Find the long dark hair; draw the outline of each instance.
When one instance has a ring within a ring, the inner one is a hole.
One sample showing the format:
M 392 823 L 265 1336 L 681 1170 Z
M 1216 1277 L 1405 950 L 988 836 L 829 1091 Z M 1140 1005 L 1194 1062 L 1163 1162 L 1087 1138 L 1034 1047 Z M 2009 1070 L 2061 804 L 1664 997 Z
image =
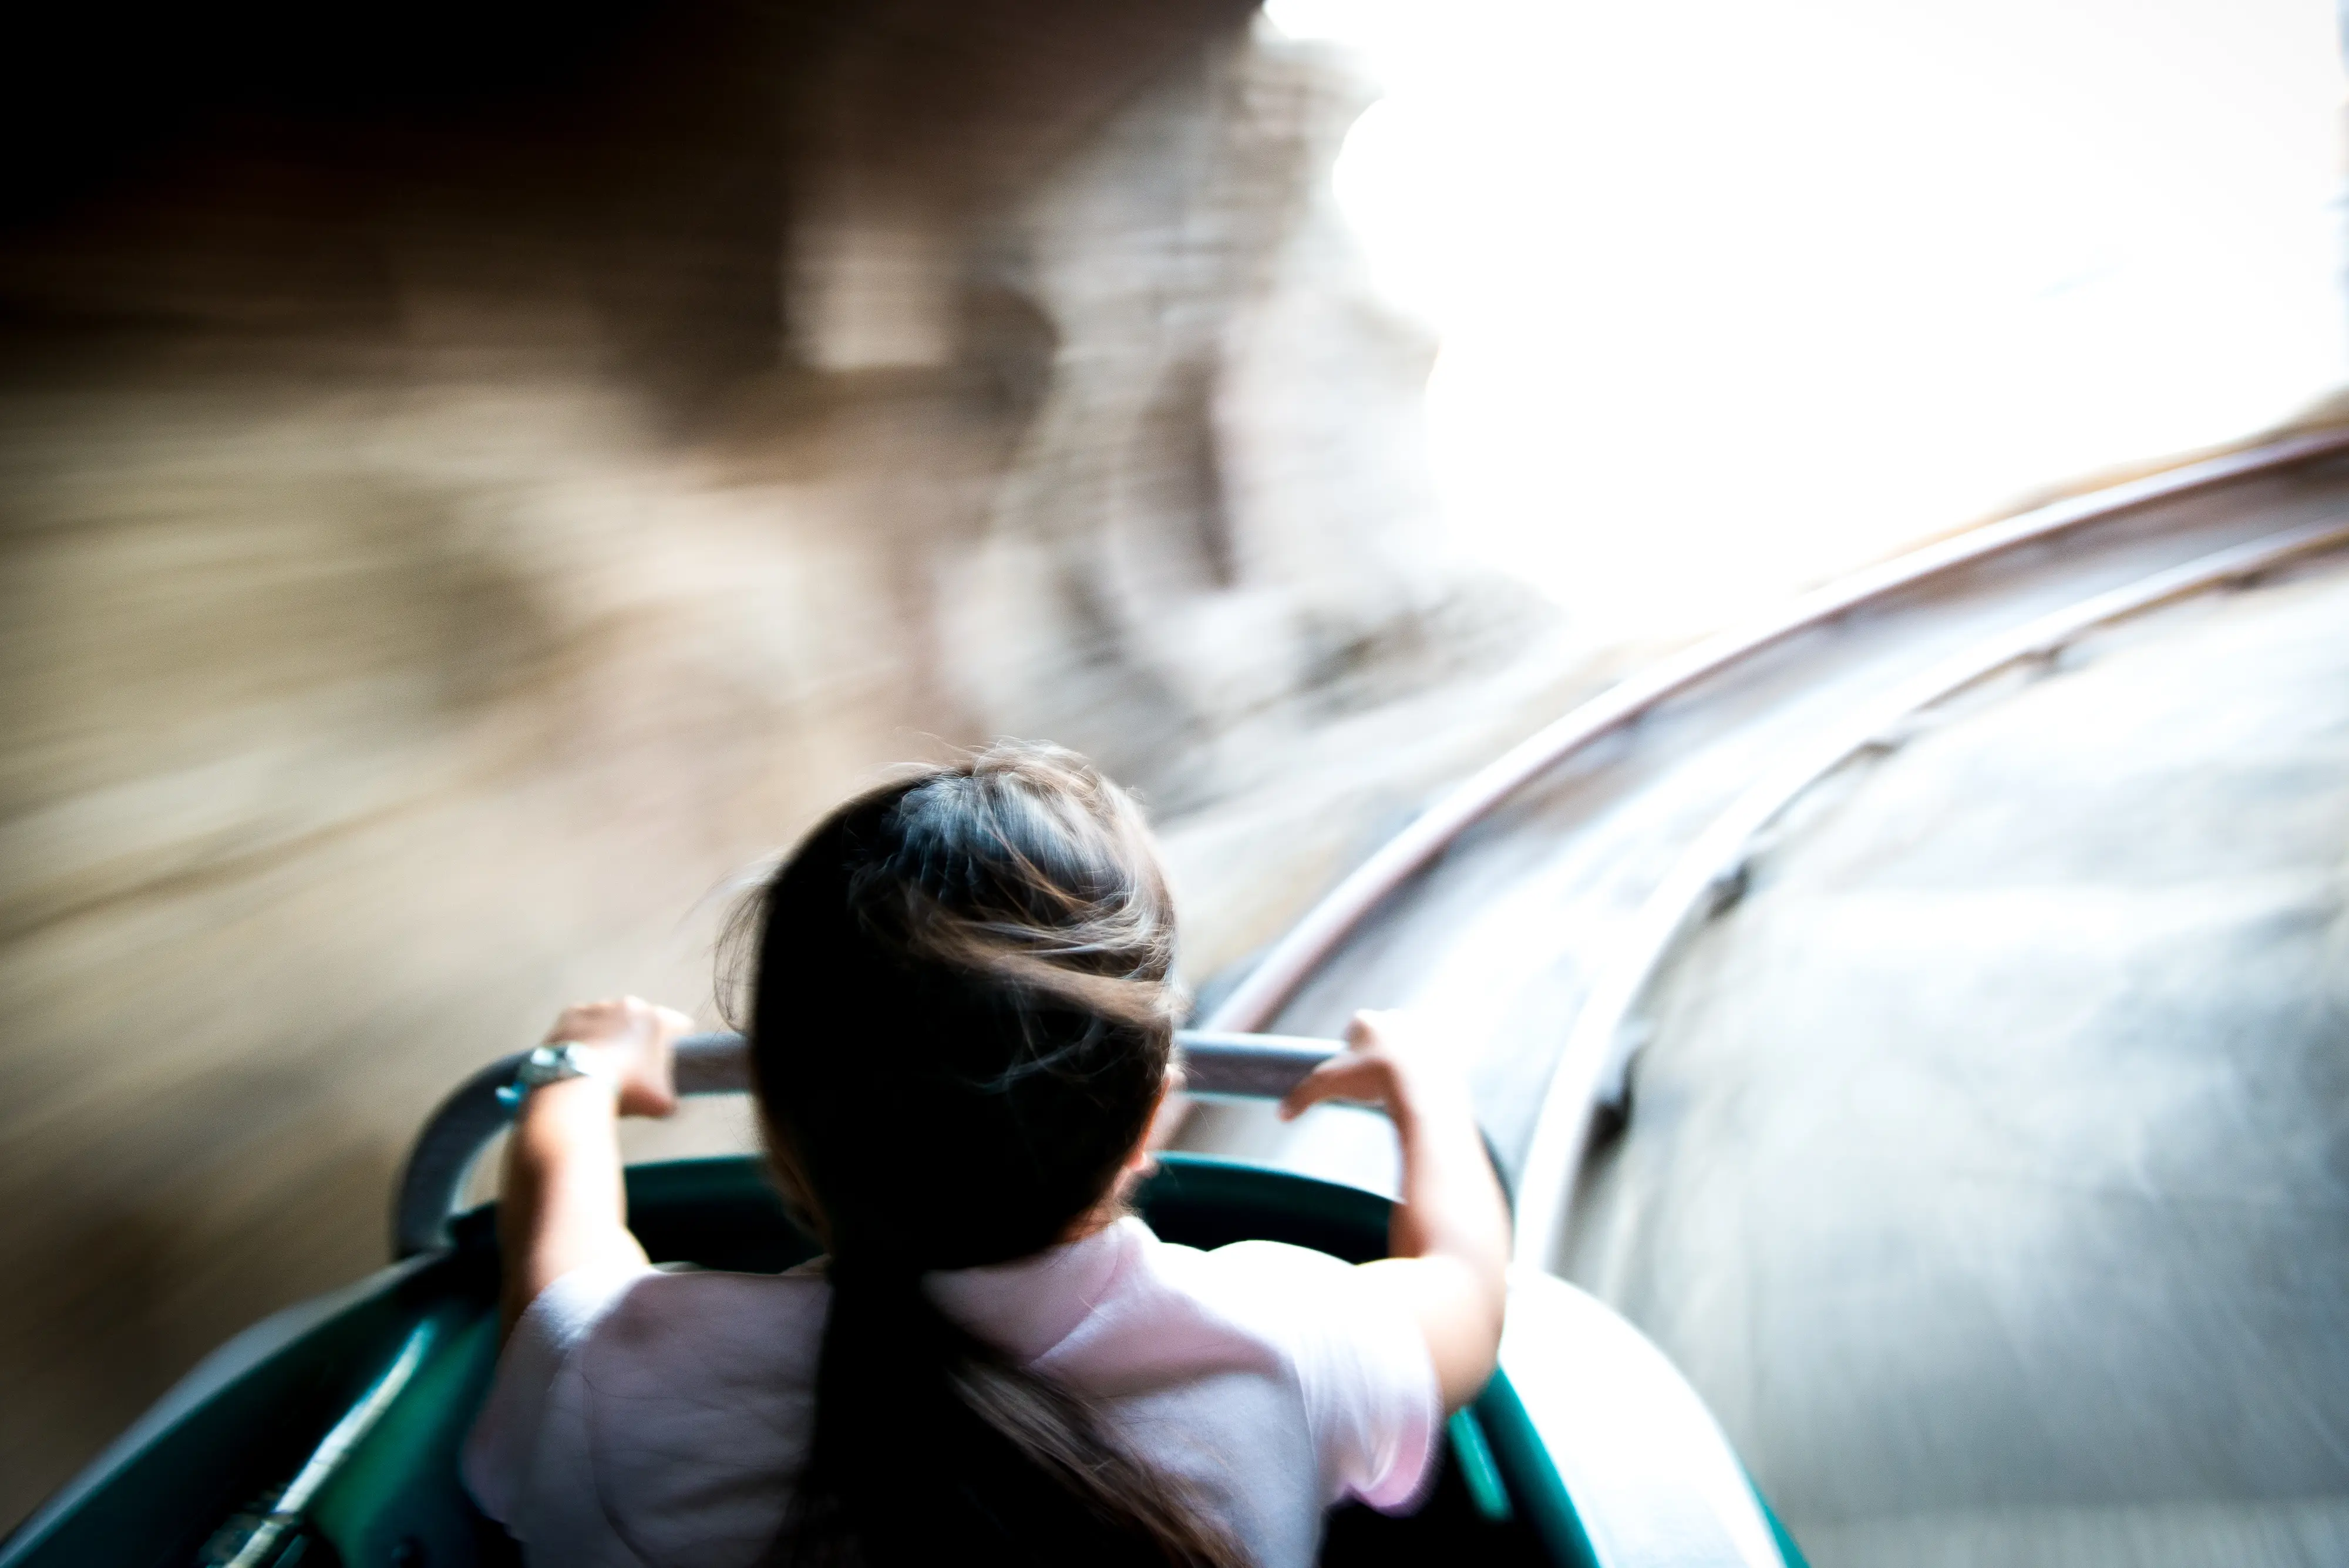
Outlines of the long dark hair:
M 1080 758 L 1058 748 L 1002 745 L 852 800 L 812 831 L 759 897 L 751 1036 L 756 1085 L 781 1186 L 829 1246 L 833 1304 L 823 1339 L 810 1457 L 769 1563 L 903 1568 L 957 1561 L 1242 1568 L 1246 1556 L 1181 1484 L 1127 1452 L 1080 1399 L 1024 1368 L 940 1314 L 919 1282 L 923 1272 L 1022 1259 L 1057 1243 L 1103 1204 L 1155 1106 L 1169 1062 L 1175 1010 L 1171 903 L 1146 830 L 1132 800 Z

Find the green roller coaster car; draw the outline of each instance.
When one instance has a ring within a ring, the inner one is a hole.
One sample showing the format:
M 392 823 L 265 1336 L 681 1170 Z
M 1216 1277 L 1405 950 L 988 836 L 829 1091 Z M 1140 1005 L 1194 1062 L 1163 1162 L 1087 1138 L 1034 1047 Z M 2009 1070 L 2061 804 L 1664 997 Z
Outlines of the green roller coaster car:
M 498 1256 L 492 1207 L 437 1223 L 403 1260 L 353 1286 L 276 1314 L 221 1347 L 0 1546 L 0 1568 L 231 1564 L 240 1568 L 460 1568 L 519 1563 L 519 1548 L 475 1509 L 459 1480 L 458 1453 L 493 1372 L 498 1349 Z M 1329 1564 L 1473 1562 L 1485 1564 L 1803 1566 L 1803 1557 L 1761 1501 L 1697 1396 L 1639 1332 L 1595 1300 L 1558 1280 L 1534 1277 L 1515 1283 L 1498 1375 L 1472 1407 L 1454 1417 L 1431 1498 L 1415 1515 L 1392 1519 L 1352 1505 L 1332 1515 L 1322 1558 Z M 1161 1237 L 1206 1248 L 1250 1238 L 1280 1240 L 1361 1262 L 1384 1252 L 1389 1201 L 1375 1193 L 1247 1164 L 1174 1154 L 1139 1193 L 1138 1207 Z M 657 1262 L 751 1272 L 789 1268 L 817 1250 L 792 1224 L 753 1157 L 639 1165 L 627 1172 L 629 1222 Z M 496 1121 L 479 1107 L 493 1068 L 451 1099 L 411 1159 L 401 1222 L 418 1201 L 441 1204 Z M 427 1172 L 426 1146 L 470 1105 L 474 1123 L 457 1139 L 465 1159 Z M 1246 1042 L 1226 1047 L 1245 1080 Z

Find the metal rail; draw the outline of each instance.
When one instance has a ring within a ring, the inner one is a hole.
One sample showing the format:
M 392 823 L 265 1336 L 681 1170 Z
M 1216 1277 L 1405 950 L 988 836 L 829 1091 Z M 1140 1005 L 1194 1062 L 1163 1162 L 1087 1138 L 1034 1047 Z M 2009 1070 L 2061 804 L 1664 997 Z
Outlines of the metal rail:
M 1614 952 L 1603 961 L 1549 1081 L 1519 1182 L 1515 1263 L 1521 1268 L 1547 1272 L 1563 1244 L 1580 1167 L 1597 1109 L 1619 1096 L 1635 1043 L 1624 1027 L 1671 951 L 1686 933 L 1742 888 L 1756 837 L 1813 785 L 1859 753 L 1896 748 L 1917 713 L 2019 662 L 2053 660 L 2067 645 L 2091 630 L 2210 588 L 2248 582 L 2300 556 L 2349 545 L 2349 523 L 2333 521 L 2293 529 L 2204 556 L 2060 609 L 1971 647 L 1910 679 L 1815 743 L 1803 748 L 1738 796 L 1681 857 L 1627 927 Z
M 513 1111 L 499 1098 L 499 1090 L 512 1082 L 524 1054 L 519 1052 L 487 1065 L 457 1088 L 432 1115 L 412 1147 L 397 1190 L 392 1225 L 394 1257 L 406 1258 L 447 1245 L 449 1221 L 457 1210 L 471 1172 L 483 1149 L 512 1119 Z M 1175 1040 L 1187 1093 L 1206 1096 L 1279 1097 L 1340 1046 L 1337 1041 L 1215 1031 L 1179 1031 Z M 675 1082 L 681 1096 L 747 1093 L 752 1086 L 746 1043 L 739 1033 L 715 1033 L 686 1037 L 676 1044 Z
M 1710 638 L 1625 680 L 1540 730 L 1455 787 L 1350 874 L 1284 935 L 1204 1022 L 1213 1029 L 1247 1031 L 1263 1028 L 1372 912 L 1467 830 L 1522 789 L 1577 753 L 1671 699 L 1769 648 L 1881 598 L 1949 573 L 2143 507 L 2252 476 L 2279 472 L 2349 451 L 2349 430 L 2333 429 L 2270 442 L 2059 502 L 1935 543 L 1822 587 L 1749 625 Z

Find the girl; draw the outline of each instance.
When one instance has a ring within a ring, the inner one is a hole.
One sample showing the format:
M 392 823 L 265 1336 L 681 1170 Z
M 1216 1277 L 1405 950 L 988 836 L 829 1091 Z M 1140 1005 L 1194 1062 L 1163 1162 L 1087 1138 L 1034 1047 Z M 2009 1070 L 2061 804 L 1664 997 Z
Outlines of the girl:
M 670 1046 L 690 1021 L 633 998 L 570 1008 L 556 1022 L 507 1150 L 501 1218 L 508 1335 L 493 1391 L 468 1447 L 468 1484 L 539 1565 L 849 1563 L 899 1568 L 957 1562 L 1303 1568 L 1316 1558 L 1325 1509 L 1349 1495 L 1399 1511 L 1420 1490 L 1444 1413 L 1470 1400 L 1492 1373 L 1501 1325 L 1508 1220 L 1460 1083 L 1416 1048 L 1393 1015 L 1358 1014 L 1346 1052 L 1296 1088 L 1282 1114 L 1335 1096 L 1384 1105 L 1400 1135 L 1402 1175 L 1389 1260 L 1358 1267 L 1269 1241 L 1203 1251 L 1163 1243 L 1123 1207 L 1171 1076 L 1173 911 L 1147 832 L 1133 802 L 1077 756 L 1053 748 L 1002 746 L 852 800 L 816 828 L 758 897 L 750 1029 L 756 1092 L 777 1181 L 828 1256 L 779 1276 L 655 1272 L 625 1223 L 615 1116 L 671 1112 Z

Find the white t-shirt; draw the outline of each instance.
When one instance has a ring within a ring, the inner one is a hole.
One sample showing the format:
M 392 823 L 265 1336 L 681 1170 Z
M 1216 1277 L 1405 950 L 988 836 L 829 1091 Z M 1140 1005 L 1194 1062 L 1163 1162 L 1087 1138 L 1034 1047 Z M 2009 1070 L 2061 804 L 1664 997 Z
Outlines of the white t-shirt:
M 1135 1217 L 1084 1239 L 1014 1263 L 928 1276 L 935 1300 L 966 1327 L 1091 1401 L 1140 1459 L 1188 1480 L 1262 1568 L 1309 1568 L 1318 1553 L 1325 1509 L 1351 1495 L 1392 1512 L 1413 1507 L 1425 1480 L 1442 1415 L 1434 1368 L 1410 1316 L 1338 1259 L 1290 1245 L 1252 1241 L 1206 1251 L 1161 1241 Z M 812 1430 L 814 1373 L 830 1290 L 818 1262 L 778 1275 L 580 1270 L 549 1285 L 516 1325 L 465 1455 L 465 1479 L 481 1506 L 521 1541 L 533 1565 L 728 1568 L 754 1562 L 777 1532 Z

